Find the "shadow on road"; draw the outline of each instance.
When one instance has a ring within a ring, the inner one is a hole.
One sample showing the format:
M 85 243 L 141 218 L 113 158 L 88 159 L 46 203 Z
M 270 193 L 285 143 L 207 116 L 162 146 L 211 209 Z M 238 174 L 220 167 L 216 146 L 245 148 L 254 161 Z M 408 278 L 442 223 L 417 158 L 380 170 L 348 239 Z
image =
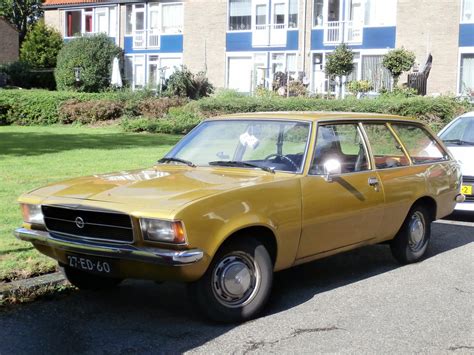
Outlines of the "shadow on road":
M 78 292 L 68 296 L 17 307 L 0 314 L 0 338 L 9 340 L 0 344 L 0 353 L 112 353 L 116 354 L 127 353 L 183 352 L 204 344 L 231 330 L 237 325 L 220 325 L 207 322 L 196 313 L 188 299 L 183 285 L 168 283 L 157 285 L 151 282 L 127 281 L 114 290 L 98 292 Z M 387 245 L 377 245 L 363 248 L 293 268 L 276 274 L 272 298 L 264 316 L 270 316 L 302 304 L 322 293 L 400 268 L 394 260 Z M 427 257 L 431 258 L 437 255 L 473 242 L 474 227 L 435 223 L 433 227 L 432 243 Z

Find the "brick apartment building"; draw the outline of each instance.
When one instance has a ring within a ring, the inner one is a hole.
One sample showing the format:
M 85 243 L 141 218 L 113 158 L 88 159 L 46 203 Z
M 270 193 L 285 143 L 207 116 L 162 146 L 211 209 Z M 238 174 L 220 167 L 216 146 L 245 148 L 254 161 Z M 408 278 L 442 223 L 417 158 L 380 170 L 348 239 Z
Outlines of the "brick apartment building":
M 182 2 L 163 1 L 103 0 L 45 0 L 44 5 L 46 23 L 57 28 L 67 40 L 79 34 L 105 32 L 124 49 L 125 57 L 124 73 L 133 88 L 156 87 L 161 77 L 169 77 L 176 65 L 184 64 L 194 72 L 205 70 L 215 86 L 233 88 L 243 92 L 251 92 L 259 85 L 269 86 L 275 72 L 288 71 L 303 78 L 313 93 L 328 91 L 328 83 L 324 73 L 326 57 L 339 43 L 346 42 L 355 51 L 354 70 L 348 80 L 363 79 L 371 81 L 376 88 L 390 87 L 390 76 L 381 64 L 382 56 L 391 49 L 402 46 L 416 52 L 418 67 L 422 68 L 429 53 L 433 55 L 433 64 L 428 84 L 428 93 L 463 93 L 474 88 L 474 0 L 186 0 Z
M 17 61 L 19 57 L 19 34 L 17 30 L 6 20 L 0 17 L 0 44 L 1 42 L 0 51 L 0 64 L 4 64 L 12 62 Z

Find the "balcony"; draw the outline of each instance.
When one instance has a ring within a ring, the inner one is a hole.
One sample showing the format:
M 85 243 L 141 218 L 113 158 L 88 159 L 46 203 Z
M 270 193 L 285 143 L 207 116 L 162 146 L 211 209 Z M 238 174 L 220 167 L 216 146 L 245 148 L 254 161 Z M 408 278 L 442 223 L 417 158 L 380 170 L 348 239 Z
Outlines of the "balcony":
M 160 48 L 160 41 L 161 31 L 158 29 L 151 29 L 147 30 L 136 30 L 133 34 L 133 49 Z
M 344 43 L 353 44 L 361 44 L 363 39 L 363 22 L 347 21 L 329 21 L 325 23 L 324 30 L 324 43 L 329 45 L 334 44 Z
M 252 41 L 252 46 L 279 46 L 283 47 L 286 46 L 287 40 L 287 27 L 283 24 L 266 24 L 264 25 L 256 25 L 253 30 Z

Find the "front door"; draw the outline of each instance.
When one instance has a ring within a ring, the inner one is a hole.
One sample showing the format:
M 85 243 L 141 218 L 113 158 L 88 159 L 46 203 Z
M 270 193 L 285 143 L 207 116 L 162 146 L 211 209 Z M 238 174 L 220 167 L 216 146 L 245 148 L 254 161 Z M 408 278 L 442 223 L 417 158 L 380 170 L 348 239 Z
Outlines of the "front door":
M 361 134 L 360 125 L 352 123 L 327 123 L 318 127 L 316 146 L 310 172 L 302 181 L 303 210 L 302 233 L 297 258 L 303 258 L 376 238 L 380 235 L 383 212 L 384 197 L 383 190 L 376 172 L 372 169 L 366 146 Z M 330 170 L 331 174 L 327 175 Z

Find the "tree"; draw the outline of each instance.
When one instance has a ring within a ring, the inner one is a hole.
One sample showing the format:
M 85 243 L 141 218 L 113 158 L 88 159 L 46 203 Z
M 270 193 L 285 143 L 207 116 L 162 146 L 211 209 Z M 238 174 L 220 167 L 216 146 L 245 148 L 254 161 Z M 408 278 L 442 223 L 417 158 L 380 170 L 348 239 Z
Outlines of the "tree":
M 342 81 L 344 76 L 348 76 L 353 70 L 353 61 L 354 55 L 351 49 L 344 43 L 342 43 L 331 53 L 327 55 L 327 61 L 325 67 L 325 73 L 330 77 L 337 77 L 339 80 L 339 90 L 338 95 L 339 99 L 342 95 L 343 89 L 343 83 Z
M 166 82 L 166 88 L 165 93 L 169 96 L 187 97 L 191 99 L 197 99 L 208 96 L 214 91 L 214 87 L 209 81 L 204 72 L 199 72 L 198 74 L 194 74 L 185 66 L 181 66 L 180 70 L 176 70 L 169 78 Z
M 109 87 L 112 69 L 112 64 L 113 58 L 121 55 L 122 51 L 113 41 L 104 34 L 75 38 L 64 45 L 57 57 L 57 63 L 55 71 L 56 84 L 59 90 L 67 90 L 87 92 L 96 92 L 101 91 Z
M 398 49 L 394 49 L 390 51 L 384 55 L 382 65 L 388 70 L 389 70 L 393 78 L 393 86 L 396 87 L 400 76 L 402 73 L 408 71 L 414 65 L 416 57 L 412 51 L 407 50 L 402 47 Z
M 0 0 L 0 16 L 8 20 L 19 32 L 20 43 L 22 43 L 30 26 L 34 25 L 44 13 L 41 7 L 42 0 Z
M 46 26 L 43 20 L 40 20 L 27 35 L 21 47 L 20 54 L 20 59 L 34 68 L 54 68 L 56 65 L 56 59 L 59 52 L 63 45 L 63 41 L 60 33 L 54 29 Z

